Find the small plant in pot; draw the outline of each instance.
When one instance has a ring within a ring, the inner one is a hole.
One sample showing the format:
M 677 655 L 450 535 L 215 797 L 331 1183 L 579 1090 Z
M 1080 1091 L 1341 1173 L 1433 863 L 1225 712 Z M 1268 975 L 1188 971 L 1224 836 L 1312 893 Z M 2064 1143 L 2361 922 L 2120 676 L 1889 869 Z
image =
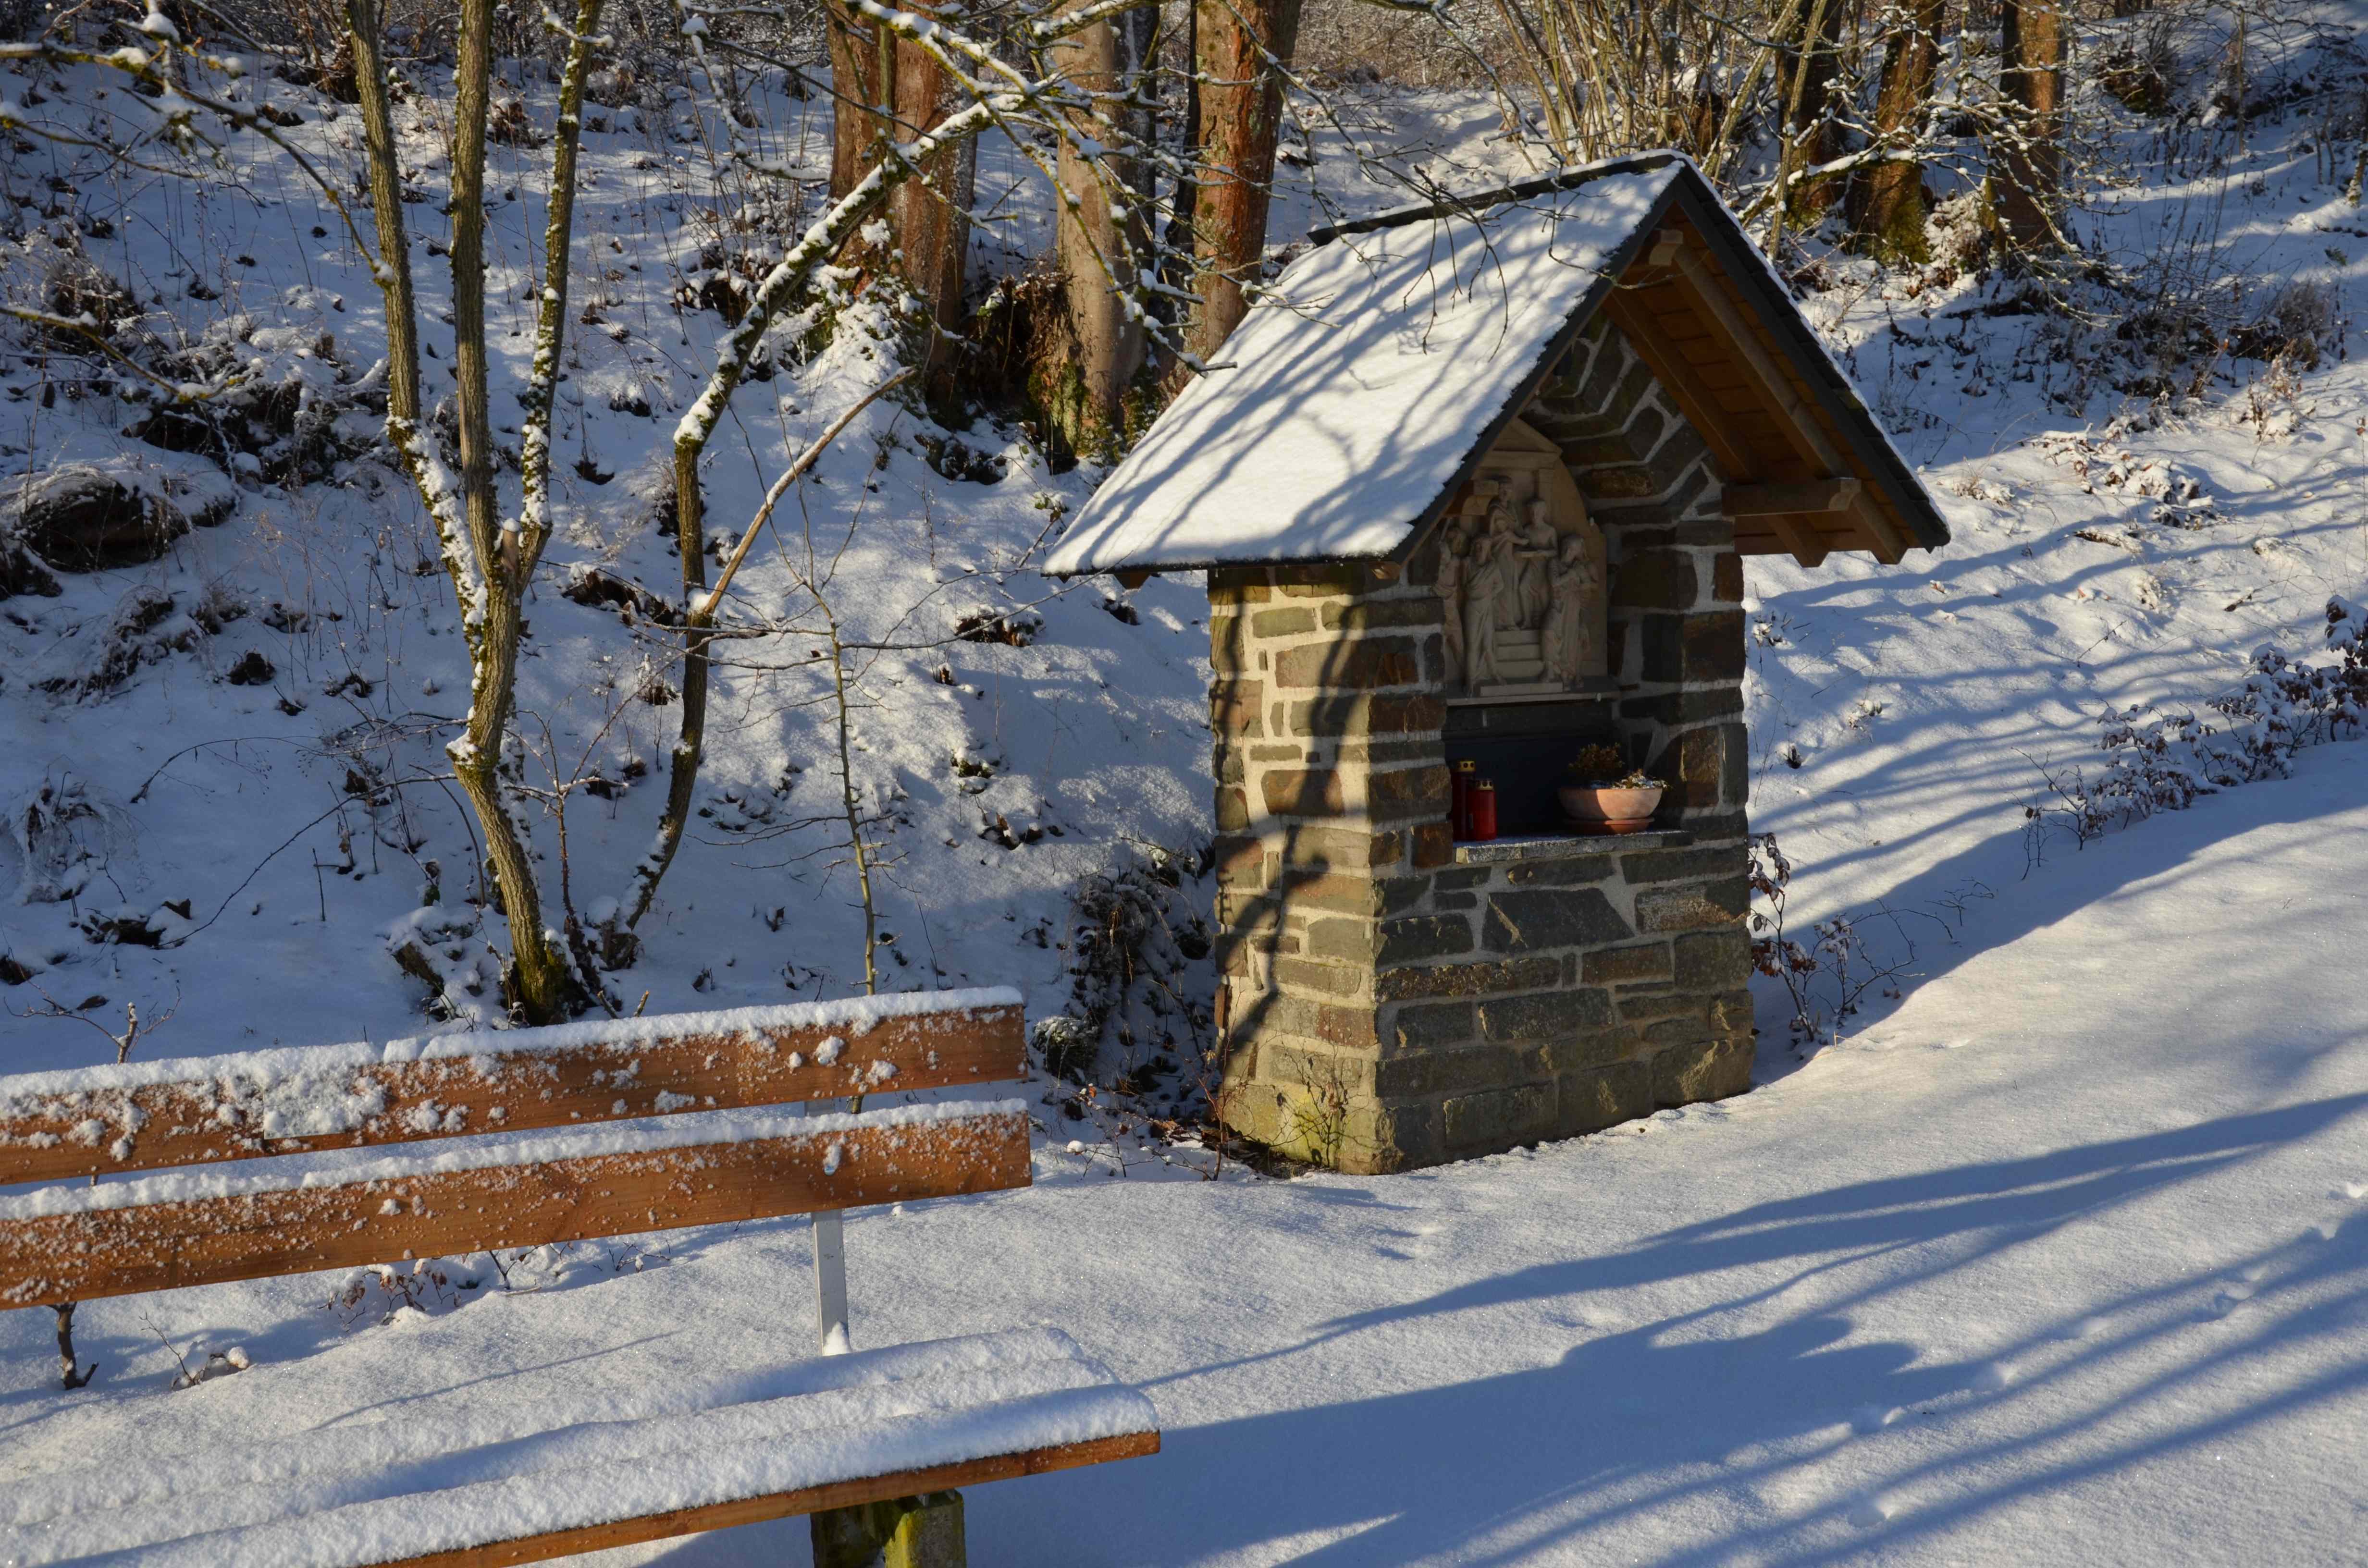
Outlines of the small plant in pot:
M 1614 835 L 1630 834 L 1647 830 L 1665 792 L 1667 784 L 1628 766 L 1620 748 L 1608 744 L 1593 744 L 1581 749 L 1569 767 L 1558 792 L 1564 812 L 1584 833 Z

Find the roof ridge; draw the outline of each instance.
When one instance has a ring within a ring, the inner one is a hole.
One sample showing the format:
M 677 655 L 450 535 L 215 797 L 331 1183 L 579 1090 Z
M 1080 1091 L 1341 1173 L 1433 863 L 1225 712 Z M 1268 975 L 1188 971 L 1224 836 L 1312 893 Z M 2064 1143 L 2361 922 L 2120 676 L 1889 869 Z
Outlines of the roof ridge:
M 1372 232 L 1420 221 L 1469 214 L 1509 202 L 1570 189 L 1612 175 L 1653 172 L 1676 162 L 1700 172 L 1688 153 L 1665 147 L 1586 165 L 1569 165 L 1505 186 L 1464 195 L 1450 195 L 1433 202 L 1413 204 L 1311 229 L 1306 238 L 1317 247 L 1346 235 Z

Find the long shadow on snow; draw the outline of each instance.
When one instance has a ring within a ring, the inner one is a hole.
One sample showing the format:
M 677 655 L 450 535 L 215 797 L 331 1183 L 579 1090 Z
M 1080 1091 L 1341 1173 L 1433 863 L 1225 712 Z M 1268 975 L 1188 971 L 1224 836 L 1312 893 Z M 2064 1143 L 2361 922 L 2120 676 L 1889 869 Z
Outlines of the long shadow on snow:
M 1624 1290 L 1782 1259 L 1864 1258 L 1884 1252 L 1998 1232 L 2023 1239 L 2318 1132 L 2368 1108 L 2368 1095 L 2353 1095 L 2200 1123 L 2193 1126 L 2024 1158 L 1944 1168 L 1913 1176 L 1885 1178 L 1740 1210 L 1722 1220 L 1671 1230 L 1625 1252 L 1546 1264 L 1474 1282 L 1421 1300 L 1334 1319 L 1304 1343 L 1224 1365 L 1280 1359 L 1342 1335 L 1419 1318 L 1513 1302 Z M 1791 1287 L 1791 1278 L 1770 1290 L 1719 1301 L 1707 1311 L 1723 1312 Z M 1220 1369 L 1210 1366 L 1178 1376 L 1195 1376 Z
M 2294 778 L 2261 780 L 2202 800 L 2186 811 L 2159 812 L 2078 848 L 2060 838 L 2021 880 L 2007 881 L 2025 860 L 2023 830 L 2006 831 L 1908 878 L 1882 896 L 1883 905 L 1903 911 L 1929 908 L 1976 881 L 1991 888 L 1995 901 L 1977 903 L 1955 943 L 1919 940 L 1912 970 L 1901 977 L 1903 993 L 1949 973 L 1972 960 L 2118 896 L 2141 882 L 2204 878 L 2196 859 L 2224 839 L 2258 827 L 2314 822 L 2368 805 L 2368 771 L 2352 763 L 2357 741 L 2346 740 L 2304 753 Z M 2209 906 L 2214 926 L 2234 937 L 2245 919 L 2277 920 L 2283 911 L 2256 910 L 2214 894 L 2207 878 L 2175 892 L 2200 910 Z M 1796 1068 L 1803 1060 L 1763 1041 L 1754 1082 L 1763 1084 Z M 2241 980 L 2257 995 L 2277 994 L 2278 977 L 2255 972 Z M 1889 1007 L 1870 1008 L 1851 1027 L 1861 1030 Z M 1847 852 L 1827 864 L 1844 864 L 1869 851 Z
M 2368 1107 L 2360 1094 L 2028 1158 L 1954 1166 L 1740 1210 L 1721 1221 L 1675 1229 L 1628 1253 L 1530 1268 L 1404 1305 L 1338 1319 L 1294 1350 L 1357 1332 L 1387 1335 L 1393 1326 L 1472 1308 L 1643 1285 L 1792 1256 L 1804 1267 L 1782 1280 L 1649 1324 L 1575 1344 L 1552 1367 L 1169 1432 L 1163 1459 L 1087 1471 L 973 1495 L 983 1562 L 1030 1560 L 998 1550 L 1032 1532 L 1042 1548 L 1083 1519 L 1127 1519 L 1127 1540 L 1076 1551 L 1076 1562 L 1190 1562 L 1307 1540 L 1292 1562 L 1340 1568 L 1447 1557 L 1473 1565 L 1578 1553 L 1575 1536 L 1666 1511 L 1669 1532 L 1689 1533 L 1706 1509 L 1725 1523 L 1655 1561 L 1822 1562 L 1869 1542 L 1849 1523 L 1860 1493 L 1780 1511 L 1752 1489 L 1761 1481 L 1794 1481 L 1847 1436 L 1819 1440 L 1868 1408 L 1918 1420 L 1980 1403 L 2020 1403 L 2030 1429 L 1970 1446 L 1918 1447 L 1878 1484 L 1884 1493 L 1952 1493 L 1884 1524 L 1885 1540 L 1935 1532 L 2021 1498 L 2210 1441 L 2368 1384 L 2356 1319 L 2368 1294 L 2368 1216 L 2353 1216 L 2329 1245 L 2312 1233 L 2066 1313 L 2131 1324 L 2075 1344 L 2060 1327 L 2037 1332 L 1996 1357 L 2053 1362 L 2002 1390 L 1982 1393 L 1975 1364 L 1919 1361 L 1919 1346 L 1890 1340 L 1843 1346 L 1852 1312 L 2071 1221 L 2325 1131 Z M 2195 1411 L 2192 1385 L 2265 1348 L 2341 1335 L 2348 1343 L 2307 1379 L 2220 1410 Z M 1811 1276 L 1885 1255 L 1906 1262 L 1865 1287 L 1752 1334 L 1702 1334 L 1703 1323 L 1776 1298 Z M 2249 1307 L 2268 1327 L 2245 1338 L 2206 1332 L 2189 1298 L 2256 1266 L 2273 1273 Z M 2067 1372 L 2096 1370 L 2126 1385 L 2060 1415 L 2052 1390 Z M 2137 1409 L 2140 1437 L 2105 1427 Z M 2285 1299 L 2315 1287 L 2317 1298 L 2283 1311 Z

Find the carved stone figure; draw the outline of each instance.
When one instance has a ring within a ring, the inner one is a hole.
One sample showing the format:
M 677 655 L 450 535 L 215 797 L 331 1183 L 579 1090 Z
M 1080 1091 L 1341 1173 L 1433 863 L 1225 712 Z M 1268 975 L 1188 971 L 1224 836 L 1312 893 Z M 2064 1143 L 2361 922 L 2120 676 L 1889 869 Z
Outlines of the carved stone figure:
M 1442 642 L 1447 681 L 1452 684 L 1463 680 L 1465 670 L 1465 639 L 1463 615 L 1463 587 L 1468 568 L 1469 533 L 1462 518 L 1452 520 L 1442 538 L 1436 588 L 1444 608 Z
M 1520 529 L 1520 603 L 1519 624 L 1528 628 L 1541 628 L 1547 612 L 1550 595 L 1549 578 L 1554 561 L 1558 537 L 1543 497 L 1532 497 L 1525 504 L 1525 519 Z
M 1474 542 L 1463 597 L 1466 685 L 1474 687 L 1499 678 L 1497 656 L 1497 633 L 1518 604 L 1520 564 L 1509 509 L 1500 502 L 1491 504 L 1486 529 Z
M 1560 551 L 1550 574 L 1549 602 L 1542 631 L 1542 650 L 1548 675 L 1565 683 L 1575 682 L 1597 657 L 1597 628 L 1600 623 L 1602 583 L 1584 538 L 1576 534 L 1562 536 Z

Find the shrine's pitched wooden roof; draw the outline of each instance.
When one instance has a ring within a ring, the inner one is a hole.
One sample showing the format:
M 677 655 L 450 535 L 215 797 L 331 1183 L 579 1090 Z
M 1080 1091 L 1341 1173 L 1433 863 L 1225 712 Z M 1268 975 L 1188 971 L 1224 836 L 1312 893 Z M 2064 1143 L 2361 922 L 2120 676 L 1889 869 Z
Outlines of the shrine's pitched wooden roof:
M 1831 550 L 1865 550 L 1888 562 L 1950 538 L 1927 492 L 1710 185 L 1682 154 L 1663 153 L 1564 171 L 1474 198 L 1395 211 L 1317 231 L 1224 347 L 1227 364 L 1190 385 L 1099 487 L 1047 560 L 1052 575 L 1390 557 L 1411 548 L 1600 312 L 1609 314 L 1710 448 L 1745 552 L 1790 552 L 1812 565 Z

